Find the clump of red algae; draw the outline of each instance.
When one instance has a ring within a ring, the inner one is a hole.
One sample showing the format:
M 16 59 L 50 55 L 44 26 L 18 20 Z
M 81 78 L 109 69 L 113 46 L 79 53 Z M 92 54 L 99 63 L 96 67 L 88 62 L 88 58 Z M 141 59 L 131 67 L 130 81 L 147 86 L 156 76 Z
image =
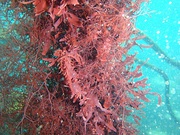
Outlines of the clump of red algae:
M 36 84 L 36 86 L 28 95 L 21 119 L 17 126 L 26 129 L 26 132 L 33 134 L 65 134 L 69 135 L 76 134 L 85 134 L 90 135 L 94 134 L 101 135 L 111 134 L 126 135 L 130 135 L 137 134 L 137 130 L 133 125 L 134 123 L 139 124 L 140 117 L 138 111 L 143 105 L 143 101 L 149 102 L 145 95 L 151 94 L 147 88 L 146 79 L 139 79 L 143 76 L 138 65 L 135 69 L 131 69 L 134 63 L 135 55 L 128 55 L 128 51 L 134 46 L 137 45 L 136 41 L 140 39 L 138 32 L 135 27 L 135 13 L 139 10 L 141 3 L 146 0 L 138 0 L 134 1 L 130 0 L 60 0 L 36 0 L 32 1 L 21 1 L 20 5 L 26 9 L 30 5 L 34 5 L 34 11 L 30 13 L 33 20 L 32 26 L 26 26 L 31 44 L 36 44 L 42 47 L 42 53 L 37 55 L 39 59 L 49 62 L 50 71 L 45 74 L 39 74 L 36 78 L 42 75 L 42 83 Z M 40 66 L 35 72 L 44 71 Z M 126 120 L 131 116 L 134 122 Z

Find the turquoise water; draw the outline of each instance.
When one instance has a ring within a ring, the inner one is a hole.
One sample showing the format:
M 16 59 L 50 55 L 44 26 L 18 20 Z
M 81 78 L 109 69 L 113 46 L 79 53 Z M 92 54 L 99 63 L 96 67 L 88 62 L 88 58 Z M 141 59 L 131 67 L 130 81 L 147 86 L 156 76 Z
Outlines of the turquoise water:
M 146 108 L 144 110 L 146 114 L 146 117 L 142 119 L 140 129 L 139 135 L 180 135 L 180 123 L 175 122 L 169 112 L 167 108 L 167 103 L 166 99 L 168 96 L 170 103 L 170 107 L 171 107 L 175 117 L 180 122 L 180 104 L 179 106 L 180 100 L 180 67 L 179 69 L 170 63 L 171 62 L 167 63 L 164 59 L 164 55 L 158 53 L 151 48 L 149 49 L 145 49 L 139 51 L 138 58 L 144 61 L 148 59 L 148 63 L 164 71 L 164 72 L 168 77 L 170 81 L 165 81 L 161 75 L 149 68 L 143 67 L 143 74 L 149 78 L 150 87 L 151 87 L 153 92 L 158 92 L 162 98 L 162 102 L 161 107 L 157 105 L 158 101 L 156 97 L 149 96 L 152 102 L 148 103 Z M 180 13 L 180 0 L 151 0 L 151 2 L 147 5 L 142 6 L 143 14 L 140 15 L 137 20 L 137 27 L 158 45 L 166 54 L 169 57 L 176 62 L 180 62 Z M 169 85 L 169 94 L 165 88 L 166 85 Z

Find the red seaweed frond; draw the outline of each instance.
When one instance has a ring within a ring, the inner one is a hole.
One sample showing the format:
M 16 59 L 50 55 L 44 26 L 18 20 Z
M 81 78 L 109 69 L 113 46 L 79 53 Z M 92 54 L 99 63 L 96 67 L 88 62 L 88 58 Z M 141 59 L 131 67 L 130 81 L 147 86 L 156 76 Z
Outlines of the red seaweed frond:
M 134 123 L 138 124 L 141 118 L 138 112 L 143 106 L 144 102 L 150 101 L 145 95 L 150 94 L 160 96 L 156 93 L 151 93 L 147 86 L 147 79 L 142 77 L 141 66 L 138 66 L 133 69 L 136 55 L 128 55 L 128 52 L 133 46 L 138 45 L 136 41 L 144 37 L 138 36 L 134 23 L 134 15 L 139 8 L 143 0 L 139 0 L 133 1 L 129 0 L 125 1 L 107 0 L 92 0 L 88 1 L 82 0 L 34 0 L 32 1 L 23 1 L 19 3 L 26 5 L 33 4 L 34 8 L 34 12 L 25 12 L 29 15 L 31 24 L 21 23 L 26 30 L 20 33 L 26 37 L 28 36 L 30 41 L 27 40 L 24 44 L 20 44 L 25 53 L 23 56 L 27 58 L 21 68 L 24 67 L 27 73 L 22 73 L 23 80 L 15 82 L 20 86 L 24 83 L 27 87 L 27 99 L 21 99 L 25 104 L 20 111 L 20 116 L 17 128 L 21 128 L 28 129 L 27 133 L 34 134 L 92 134 L 96 135 L 107 134 L 117 134 L 122 135 L 129 134 L 133 135 L 137 133 Z M 134 122 L 128 120 L 128 117 L 133 118 Z M 49 63 L 48 68 L 46 62 Z

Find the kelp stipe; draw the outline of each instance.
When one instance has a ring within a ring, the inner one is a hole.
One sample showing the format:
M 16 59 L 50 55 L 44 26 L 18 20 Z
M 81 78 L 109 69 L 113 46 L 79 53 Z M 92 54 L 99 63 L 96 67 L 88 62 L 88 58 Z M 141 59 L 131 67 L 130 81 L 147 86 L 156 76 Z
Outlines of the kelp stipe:
M 6 113 L 4 110 L 1 119 L 6 122 L 7 128 L 11 129 L 13 133 L 24 134 L 63 134 L 70 135 L 74 134 L 78 135 L 85 134 L 89 135 L 94 134 L 100 135 L 103 134 L 117 134 L 121 135 L 130 134 L 132 135 L 138 132 L 133 124 L 139 124 L 140 116 L 139 112 L 143 106 L 143 102 L 151 101 L 145 96 L 151 91 L 147 87 L 146 78 L 141 78 L 142 74 L 139 66 L 132 68 L 135 60 L 135 55 L 127 55 L 129 49 L 133 47 L 140 38 L 134 24 L 136 19 L 130 16 L 135 14 L 143 0 L 132 1 L 100 0 L 94 0 L 90 1 L 82 0 L 64 0 L 60 1 L 50 0 L 37 0 L 33 1 L 22 1 L 13 5 L 20 5 L 22 10 L 27 11 L 23 13 L 29 17 L 28 23 L 18 22 L 23 27 L 22 31 L 16 32 L 24 36 L 28 36 L 29 43 L 21 46 L 24 52 L 25 62 L 20 65 L 25 66 L 27 71 L 24 85 L 30 86 L 25 90 L 26 97 L 19 102 L 24 104 L 20 108 L 7 115 L 12 118 L 12 113 L 18 116 L 17 117 L 14 128 L 5 117 Z M 13 10 L 19 11 L 19 6 Z M 19 88 L 24 83 L 20 83 Z M 43 58 L 44 62 L 41 61 Z

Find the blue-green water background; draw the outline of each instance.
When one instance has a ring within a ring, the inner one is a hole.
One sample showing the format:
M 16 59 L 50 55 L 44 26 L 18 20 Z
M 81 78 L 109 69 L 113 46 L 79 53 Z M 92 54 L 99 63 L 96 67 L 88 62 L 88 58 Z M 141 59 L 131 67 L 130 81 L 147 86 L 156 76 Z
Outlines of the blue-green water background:
M 168 56 L 176 61 L 180 61 L 180 0 L 153 0 L 147 5 L 143 5 L 141 10 L 143 10 L 143 14 L 138 17 L 137 21 L 136 26 L 151 38 Z M 153 101 L 147 104 L 144 110 L 147 116 L 141 120 L 140 132 L 139 135 L 180 135 L 180 128 L 178 124 L 174 122 L 169 113 L 167 109 L 165 97 L 165 83 L 167 84 L 162 77 L 156 72 L 150 69 L 144 67 L 143 70 L 144 76 L 147 76 L 149 80 L 148 81 L 153 92 L 158 92 L 162 98 L 162 102 L 161 106 L 156 105 L 158 101 L 156 97 L 150 96 L 148 97 Z M 171 106 L 176 118 L 180 121 L 180 71 L 174 66 L 169 64 L 152 49 L 144 49 L 142 50 L 138 50 L 138 54 L 137 57 L 144 61 L 149 58 L 148 64 L 149 63 L 163 70 L 168 76 L 170 80 L 169 82 L 170 88 L 170 92 L 169 97 Z

